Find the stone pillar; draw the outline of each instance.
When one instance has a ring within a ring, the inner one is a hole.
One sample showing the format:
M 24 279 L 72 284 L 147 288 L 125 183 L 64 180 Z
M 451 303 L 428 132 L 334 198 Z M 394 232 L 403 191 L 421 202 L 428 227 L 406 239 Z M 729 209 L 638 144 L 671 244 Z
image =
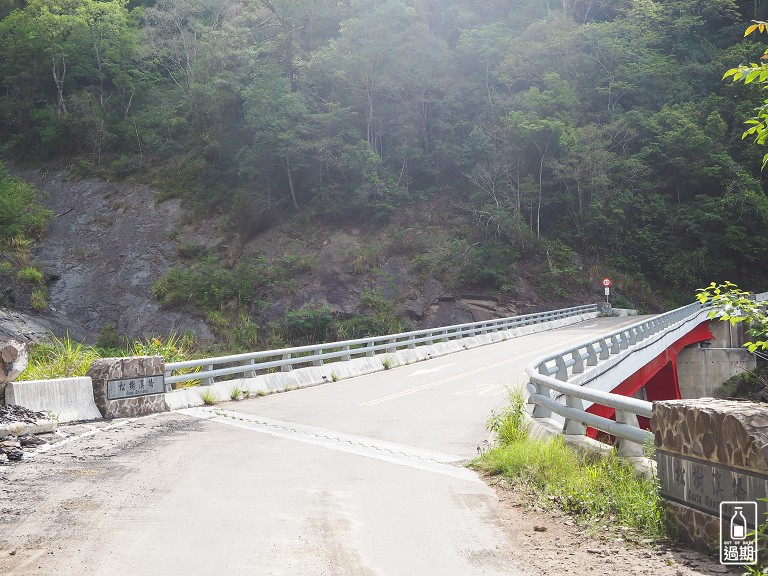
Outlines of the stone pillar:
M 765 521 L 766 503 L 758 499 L 768 497 L 768 404 L 700 398 L 693 400 L 675 400 L 654 402 L 651 429 L 655 435 L 656 457 L 660 487 L 670 521 L 680 537 L 698 549 L 713 552 L 718 549 L 720 503 L 735 501 L 758 501 L 758 522 Z
M 141 416 L 153 413 L 169 411 L 165 399 L 164 362 L 162 357 L 143 357 L 119 358 L 105 358 L 94 361 L 86 374 L 92 379 L 95 403 L 104 418 L 127 417 Z

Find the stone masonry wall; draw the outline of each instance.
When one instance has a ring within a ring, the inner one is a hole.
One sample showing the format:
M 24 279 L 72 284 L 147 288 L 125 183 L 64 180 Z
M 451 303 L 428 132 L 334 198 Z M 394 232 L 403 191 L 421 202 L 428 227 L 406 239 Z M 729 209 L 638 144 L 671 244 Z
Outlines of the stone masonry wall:
M 133 417 L 168 411 L 164 392 L 118 399 L 108 400 L 108 380 L 119 380 L 150 376 L 162 376 L 164 372 L 164 360 L 160 357 L 145 356 L 128 358 L 107 358 L 94 361 L 87 373 L 93 381 L 94 398 L 96 404 L 104 418 L 127 417 Z
M 699 549 L 714 552 L 719 538 L 718 493 L 721 501 L 738 500 L 752 501 L 762 497 L 768 483 L 768 406 L 760 403 L 722 400 L 710 398 L 654 402 L 651 429 L 654 433 L 662 494 L 675 491 L 674 482 L 678 482 L 680 491 L 677 498 L 667 498 L 666 505 L 668 515 L 679 536 Z M 706 484 L 700 478 L 699 487 L 695 486 L 695 479 L 682 472 L 707 471 Z M 681 469 L 672 471 L 674 478 L 664 478 L 663 461 L 666 457 L 667 467 L 673 462 Z M 723 485 L 713 492 L 711 484 L 714 478 L 723 479 Z M 685 463 L 688 469 L 684 471 L 681 463 Z M 765 507 L 761 502 L 759 511 Z

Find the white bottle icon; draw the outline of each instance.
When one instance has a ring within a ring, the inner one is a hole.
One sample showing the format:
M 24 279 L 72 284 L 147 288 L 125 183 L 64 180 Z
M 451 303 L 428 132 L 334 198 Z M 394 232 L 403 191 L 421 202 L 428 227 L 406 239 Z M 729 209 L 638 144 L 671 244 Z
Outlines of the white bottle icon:
M 741 511 L 743 507 L 735 507 L 735 512 L 731 520 L 731 538 L 735 540 L 742 540 L 746 538 L 746 520 Z

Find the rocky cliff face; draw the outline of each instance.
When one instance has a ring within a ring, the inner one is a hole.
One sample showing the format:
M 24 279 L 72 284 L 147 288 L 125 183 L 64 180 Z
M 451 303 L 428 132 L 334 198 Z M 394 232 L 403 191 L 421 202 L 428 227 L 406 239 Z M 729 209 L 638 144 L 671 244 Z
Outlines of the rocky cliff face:
M 163 335 L 191 329 L 203 340 L 212 336 L 204 322 L 176 312 L 161 309 L 151 296 L 151 286 L 172 264 L 174 242 L 170 238 L 184 232 L 182 207 L 177 199 L 155 204 L 153 190 L 148 187 L 88 179 L 71 181 L 65 170 L 46 171 L 13 169 L 14 175 L 26 178 L 45 194 L 41 201 L 56 214 L 35 254 L 36 259 L 46 275 L 50 310 L 36 322 L 59 333 L 65 325 L 72 334 L 91 341 L 108 324 L 113 324 L 119 333 L 131 336 Z M 41 327 L 35 327 L 30 330 L 35 334 Z
M 534 267 L 515 281 L 517 297 L 502 301 L 481 291 L 468 293 L 448 289 L 438 279 L 418 277 L 413 267 L 414 245 L 436 246 L 440 240 L 427 237 L 419 210 L 400 216 L 382 230 L 363 230 L 352 227 L 344 230 L 318 222 L 309 228 L 293 222 L 276 222 L 274 226 L 244 244 L 217 234 L 214 219 L 195 226 L 188 223 L 180 200 L 155 203 L 156 192 L 148 186 L 91 179 L 71 179 L 66 170 L 23 169 L 11 166 L 12 173 L 28 180 L 45 194 L 41 201 L 56 214 L 34 255 L 46 276 L 49 310 L 29 315 L 18 311 L 0 310 L 0 336 L 36 340 L 49 331 L 92 343 L 104 327 L 111 323 L 119 334 L 134 337 L 162 336 L 191 329 L 202 342 L 214 337 L 205 321 L 188 313 L 161 308 L 151 294 L 152 285 L 175 264 L 183 262 L 176 249 L 185 245 L 198 246 L 217 254 L 226 267 L 245 256 L 262 255 L 275 263 L 290 255 L 308 256 L 315 264 L 295 278 L 290 288 L 266 295 L 271 304 L 259 313 L 258 323 L 278 321 L 287 310 L 308 306 L 323 306 L 343 317 L 367 312 L 360 295 L 367 290 L 396 303 L 397 310 L 412 321 L 415 327 L 431 327 L 485 320 L 564 306 L 569 302 L 543 300 L 528 283 L 537 273 Z M 401 230 L 415 231 L 410 255 L 383 249 Z M 358 265 L 368 250 L 379 254 L 374 260 Z M 461 223 L 446 222 L 447 228 Z

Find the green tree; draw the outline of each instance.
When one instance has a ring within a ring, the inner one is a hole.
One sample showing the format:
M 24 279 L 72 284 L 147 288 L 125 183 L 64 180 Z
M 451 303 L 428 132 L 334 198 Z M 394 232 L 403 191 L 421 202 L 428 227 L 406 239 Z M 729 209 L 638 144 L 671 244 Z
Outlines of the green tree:
M 764 60 L 759 63 L 753 63 L 732 68 L 725 72 L 723 79 L 731 78 L 733 82 L 740 82 L 746 85 L 754 83 L 764 88 L 768 86 L 768 64 Z M 768 99 L 765 99 L 755 115 L 745 122 L 749 127 L 743 134 L 742 138 L 750 138 L 759 145 L 764 145 L 768 137 Z M 768 22 L 756 21 L 745 30 L 744 37 L 748 36 L 757 31 L 762 33 L 768 31 Z M 763 169 L 768 163 L 768 152 L 763 156 Z M 768 48 L 763 52 L 763 59 L 768 58 Z

